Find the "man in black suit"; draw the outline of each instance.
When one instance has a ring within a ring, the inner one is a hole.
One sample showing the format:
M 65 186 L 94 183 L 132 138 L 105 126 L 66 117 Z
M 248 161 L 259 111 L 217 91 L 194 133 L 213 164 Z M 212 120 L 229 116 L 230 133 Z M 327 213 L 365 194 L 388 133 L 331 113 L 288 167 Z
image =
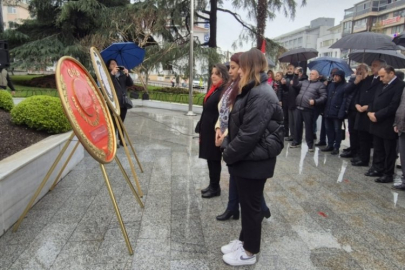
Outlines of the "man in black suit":
M 393 177 L 397 153 L 396 148 L 398 135 L 394 131 L 393 126 L 395 119 L 395 114 L 398 108 L 404 86 L 404 82 L 399 80 L 395 74 L 395 70 L 390 66 L 382 67 L 378 74 L 383 85 L 377 88 L 373 102 L 369 105 L 367 115 L 371 121 L 370 128 L 370 132 L 373 136 L 374 153 L 373 156 L 373 167 L 376 172 L 383 173 L 383 176 L 376 179 L 375 182 L 380 183 L 389 183 L 393 182 Z
M 357 132 L 359 140 L 359 150 L 358 157 L 352 160 L 352 166 L 362 166 L 369 167 L 370 155 L 373 140 L 373 136 L 369 132 L 370 125 L 371 121 L 367 115 L 368 105 L 372 103 L 374 99 L 376 89 L 383 85 L 378 76 L 378 72 L 383 66 L 387 66 L 385 60 L 376 60 L 372 62 L 371 68 L 373 75 L 364 77 L 360 75 L 356 76 L 356 80 L 354 82 L 359 88 L 358 94 L 356 98 L 355 106 L 357 113 L 355 120 L 354 128 Z M 382 176 L 373 169 L 366 172 L 365 176 Z

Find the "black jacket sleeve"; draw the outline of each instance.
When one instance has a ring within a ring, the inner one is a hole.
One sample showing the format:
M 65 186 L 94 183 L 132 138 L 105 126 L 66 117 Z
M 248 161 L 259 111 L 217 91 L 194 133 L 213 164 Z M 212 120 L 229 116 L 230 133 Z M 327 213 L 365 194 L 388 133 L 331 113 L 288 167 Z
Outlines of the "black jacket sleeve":
M 264 132 L 273 113 L 274 107 L 266 105 L 269 101 L 266 99 L 261 98 L 257 95 L 248 98 L 247 105 L 246 105 L 242 123 L 237 134 L 228 145 L 223 154 L 224 161 L 230 165 L 242 160 L 246 156 L 253 151 Z

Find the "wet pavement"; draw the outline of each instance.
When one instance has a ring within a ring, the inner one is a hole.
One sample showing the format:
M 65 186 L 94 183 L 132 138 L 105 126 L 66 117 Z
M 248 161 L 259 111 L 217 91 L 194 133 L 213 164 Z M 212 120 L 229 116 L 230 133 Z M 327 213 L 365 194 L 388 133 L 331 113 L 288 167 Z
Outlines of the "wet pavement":
M 129 255 L 106 188 L 99 166 L 89 155 L 49 193 L 32 208 L 16 234 L 9 231 L 0 238 L 0 269 L 233 269 L 223 262 L 220 247 L 239 236 L 240 220 L 221 222 L 215 220 L 215 216 L 224 212 L 227 203 L 228 173 L 224 164 L 221 180 L 222 195 L 211 199 L 202 199 L 200 191 L 208 182 L 206 161 L 198 159 L 198 139 L 193 132 L 195 124 L 200 117 L 186 117 L 183 113 L 158 109 L 138 108 L 129 111 L 126 124 L 145 172 L 141 174 L 136 166 L 144 195 L 145 208 L 141 209 L 135 200 L 115 161 L 106 167 L 134 252 L 133 256 Z M 405 269 L 405 192 L 391 190 L 391 184 L 378 184 L 364 174 L 367 168 L 352 167 L 348 159 L 344 159 L 316 150 L 311 154 L 305 145 L 292 149 L 287 145 L 278 159 L 274 178 L 268 180 L 265 187 L 265 198 L 271 210 L 272 218 L 263 221 L 261 251 L 256 265 L 238 268 L 246 269 Z M 118 150 L 118 155 L 130 175 L 129 163 L 125 159 L 123 147 Z

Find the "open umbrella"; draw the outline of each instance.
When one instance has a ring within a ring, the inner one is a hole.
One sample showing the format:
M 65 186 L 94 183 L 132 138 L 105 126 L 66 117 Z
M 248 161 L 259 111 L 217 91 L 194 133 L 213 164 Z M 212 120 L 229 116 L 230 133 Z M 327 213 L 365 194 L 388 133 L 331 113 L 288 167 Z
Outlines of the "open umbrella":
M 286 52 L 281 55 L 278 60 L 281 62 L 289 62 L 287 63 L 296 62 L 306 61 L 308 60 L 318 56 L 318 51 L 312 48 L 301 48 L 297 49 L 294 49 Z
M 336 42 L 329 47 L 331 48 L 350 49 L 365 50 L 367 49 L 372 50 L 396 50 L 398 49 L 397 45 L 393 42 L 389 36 L 382 34 L 371 32 L 363 32 L 359 33 L 356 33 L 345 36 L 340 39 Z
M 392 50 L 354 50 L 353 52 L 349 54 L 349 59 L 350 59 L 357 62 L 363 62 L 369 65 L 375 60 L 380 59 L 384 60 L 390 65 L 395 68 L 405 68 L 405 56 L 402 54 Z
M 405 31 L 402 32 L 394 37 L 392 41 L 396 44 L 398 45 L 405 46 Z
M 114 43 L 101 52 L 101 55 L 104 61 L 106 62 L 111 59 L 115 59 L 118 65 L 126 67 L 127 69 L 131 69 L 137 66 L 142 63 L 145 55 L 145 50 L 139 47 L 133 42 L 121 42 L 117 43 Z
M 330 76 L 330 73 L 332 69 L 337 68 L 340 70 L 344 71 L 346 75 L 349 75 L 353 73 L 352 69 L 350 67 L 346 62 L 345 60 L 337 58 L 331 57 L 320 57 L 308 63 L 308 68 L 317 70 L 320 74 L 327 77 Z

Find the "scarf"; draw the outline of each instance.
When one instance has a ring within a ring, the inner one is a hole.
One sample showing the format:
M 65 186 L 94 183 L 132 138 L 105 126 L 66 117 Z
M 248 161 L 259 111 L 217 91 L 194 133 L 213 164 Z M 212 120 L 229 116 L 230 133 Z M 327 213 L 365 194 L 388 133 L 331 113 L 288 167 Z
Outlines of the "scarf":
M 233 89 L 234 82 L 232 82 L 227 89 L 224 94 L 221 101 L 219 113 L 220 127 L 222 133 L 226 132 L 225 131 L 228 127 L 228 123 L 230 111 L 229 100 L 230 95 Z
M 214 85 L 214 83 L 208 92 L 204 99 L 204 103 L 205 103 L 209 96 L 222 84 L 222 79 L 219 83 Z

